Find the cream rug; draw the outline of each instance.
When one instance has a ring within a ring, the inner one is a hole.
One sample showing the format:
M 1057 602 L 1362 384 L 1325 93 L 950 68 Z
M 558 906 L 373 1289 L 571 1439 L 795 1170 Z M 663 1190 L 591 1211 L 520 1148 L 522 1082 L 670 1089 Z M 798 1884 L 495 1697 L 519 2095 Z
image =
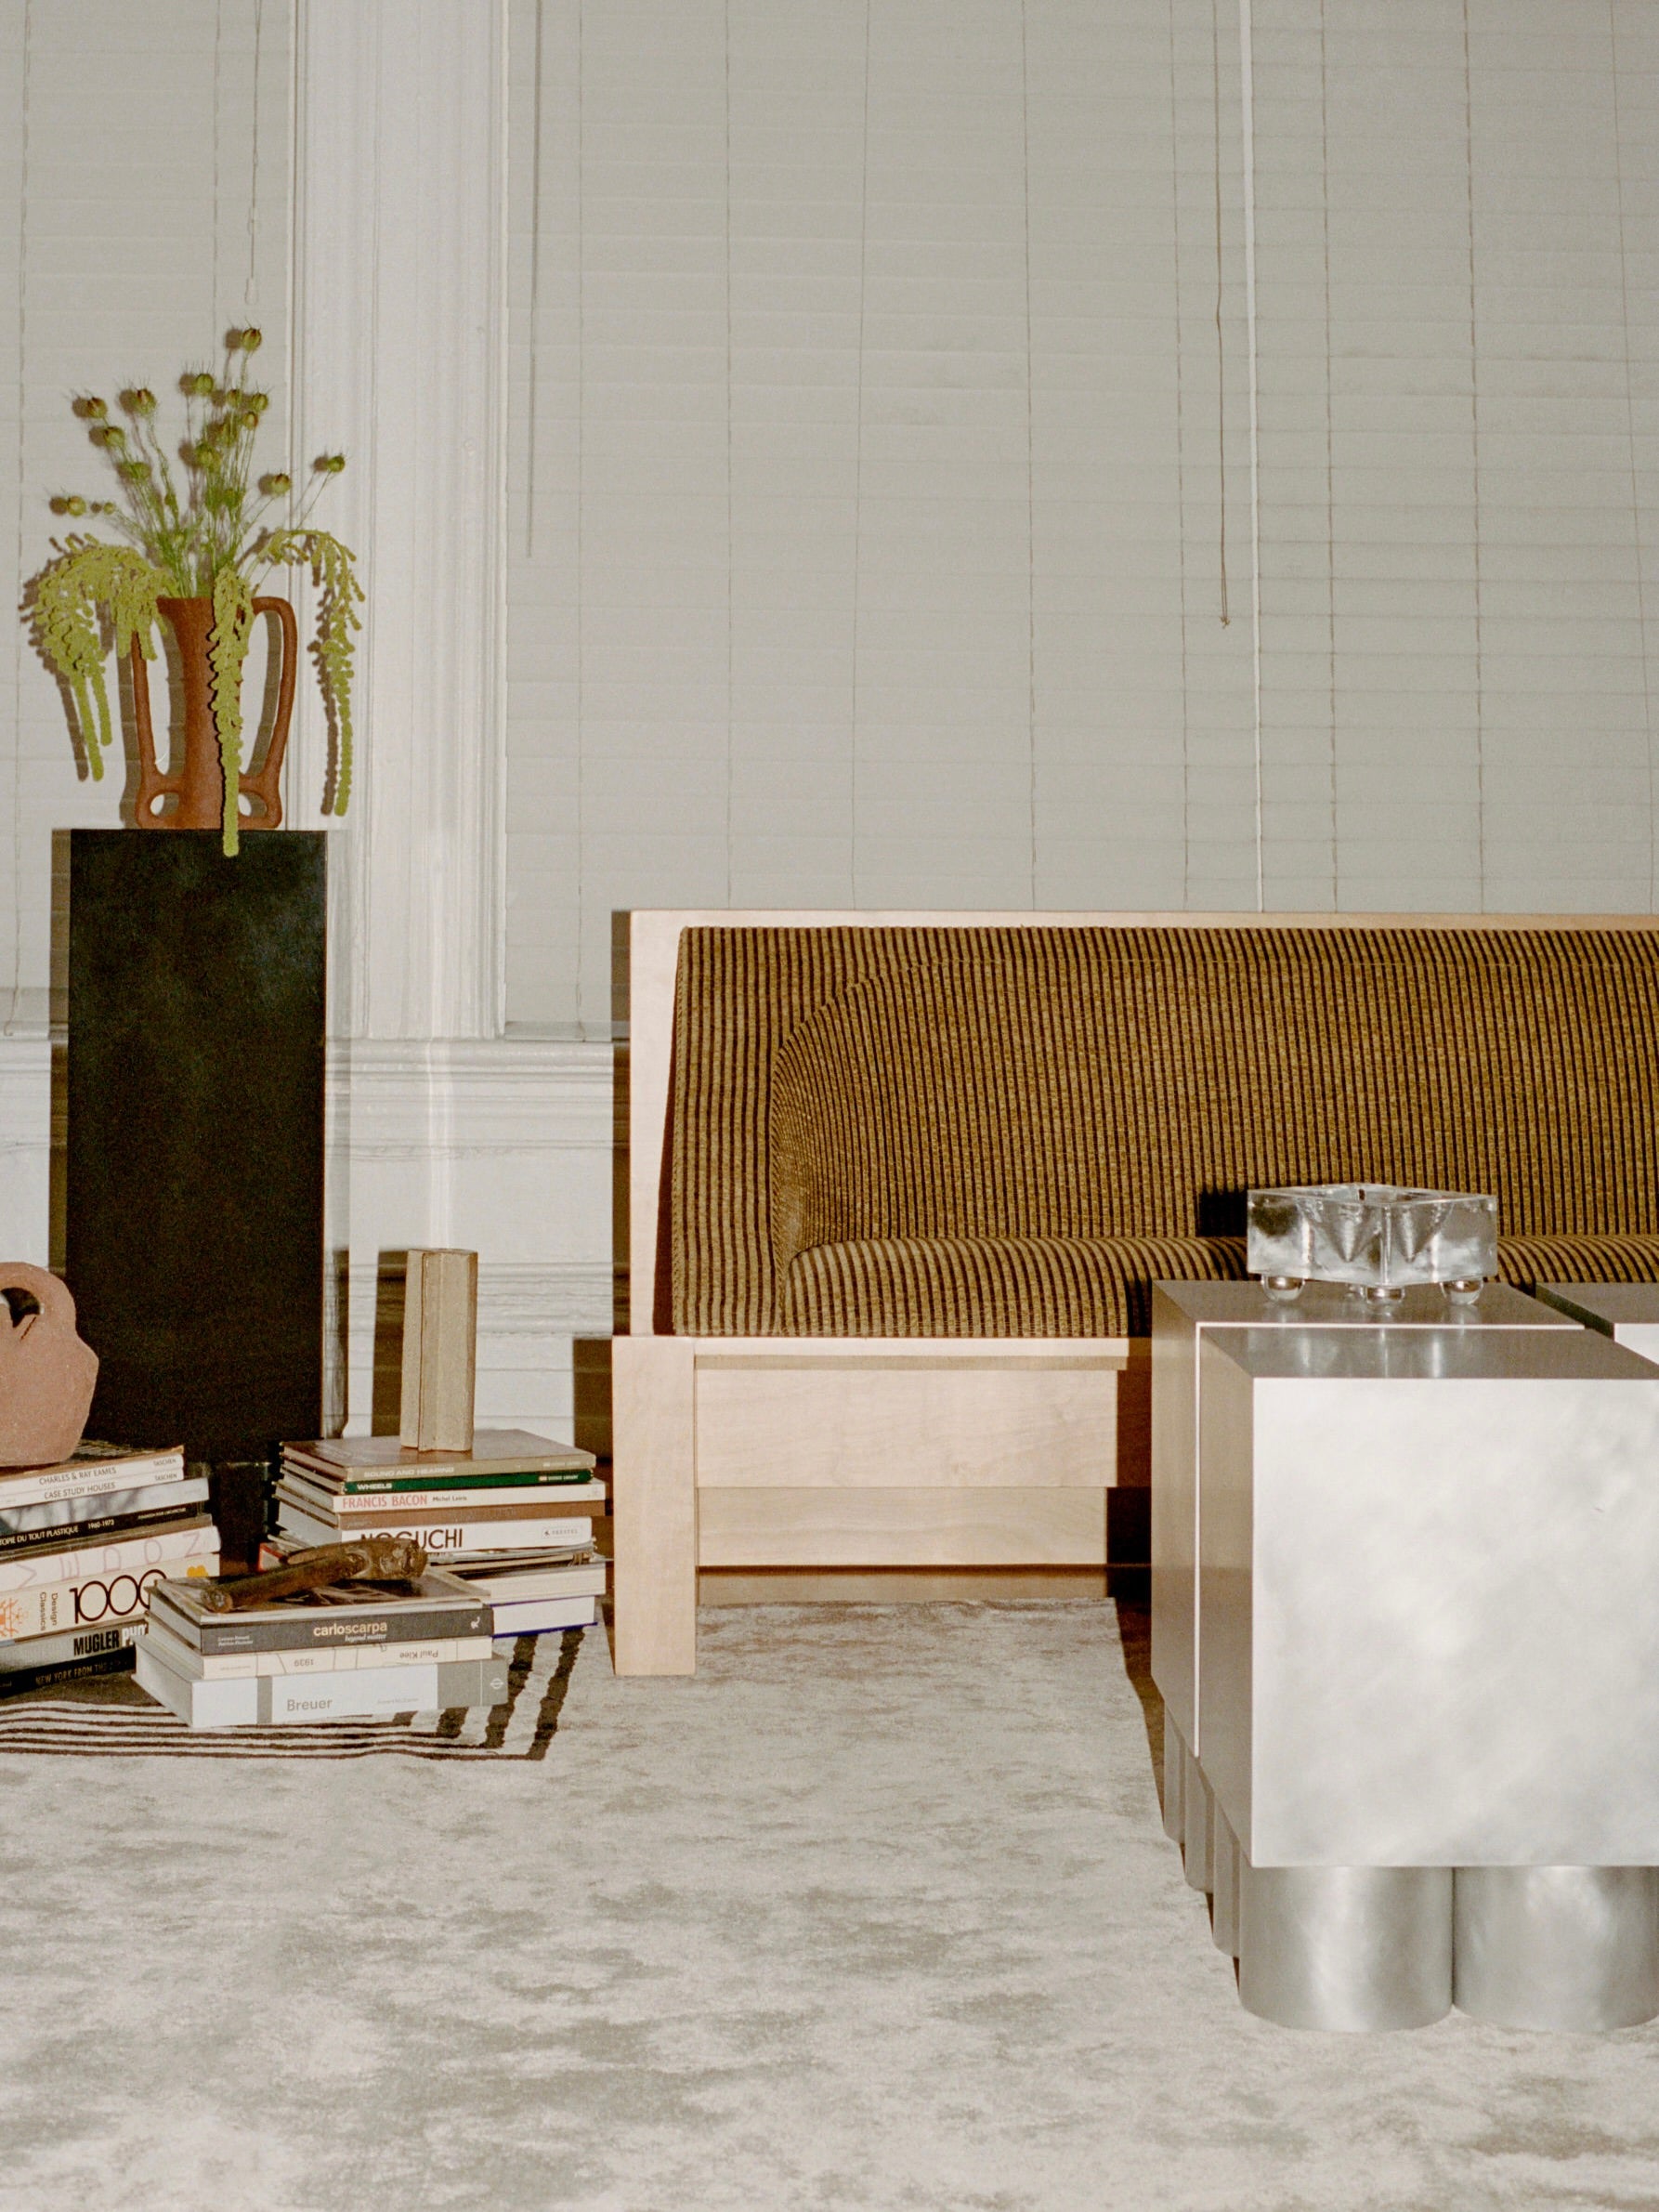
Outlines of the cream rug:
M 0 1953 L 6 1976 L 0 2042 L 0 2204 L 9 2212 L 213 2206 L 216 2212 L 532 2212 L 567 2205 L 607 2212 L 794 2212 L 843 2206 L 916 2212 L 1453 2212 L 1659 2205 L 1659 2029 L 1598 2039 L 1504 2034 L 1453 2017 L 1427 2032 L 1368 2039 L 1287 2034 L 1247 2017 L 1158 1820 L 1147 1722 L 1108 1607 L 956 1606 L 705 1612 L 702 1671 L 694 1682 L 618 1682 L 597 1635 L 585 1639 L 546 1760 L 444 1767 L 405 1760 L 286 1762 L 71 1758 L 0 1760 Z

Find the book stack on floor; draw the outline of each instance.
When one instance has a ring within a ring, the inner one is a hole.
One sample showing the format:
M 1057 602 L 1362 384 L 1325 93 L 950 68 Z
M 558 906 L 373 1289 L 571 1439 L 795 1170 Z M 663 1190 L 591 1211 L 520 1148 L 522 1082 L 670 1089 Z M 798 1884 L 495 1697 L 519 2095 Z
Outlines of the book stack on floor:
M 493 1655 L 489 1603 L 442 1571 L 429 1570 L 415 1582 L 347 1581 L 228 1611 L 211 1609 L 201 1587 L 187 1581 L 161 1581 L 150 1590 L 148 1618 L 135 1656 L 138 1684 L 193 1728 L 275 1725 L 498 1704 L 507 1694 L 507 1665 Z
M 523 1431 L 478 1430 L 469 1452 L 422 1451 L 400 1446 L 395 1437 L 359 1437 L 285 1445 L 277 1492 L 281 1537 L 303 1546 L 336 1543 L 354 1535 L 396 1535 L 418 1542 L 438 1566 L 461 1579 L 492 1607 L 492 1632 L 499 1641 L 595 1623 L 605 1587 L 605 1563 L 595 1553 L 594 1518 L 606 1511 L 607 1487 L 594 1476 L 593 1454 Z
M 163 1578 L 211 1577 L 218 1567 L 219 1537 L 208 1512 L 206 1475 L 188 1472 L 181 1450 L 126 1450 L 88 1441 L 60 1465 L 0 1472 L 0 1698 L 134 1668 L 134 1643 L 150 1587 Z

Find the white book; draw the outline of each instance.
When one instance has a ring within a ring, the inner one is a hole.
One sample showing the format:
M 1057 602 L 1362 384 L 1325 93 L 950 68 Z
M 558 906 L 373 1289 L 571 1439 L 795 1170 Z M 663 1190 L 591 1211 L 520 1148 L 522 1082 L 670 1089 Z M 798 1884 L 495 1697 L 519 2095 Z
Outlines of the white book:
M 62 1533 L 65 1543 L 75 1543 L 87 1524 L 107 1516 L 167 1512 L 182 1517 L 189 1512 L 207 1511 L 210 1486 L 204 1477 L 192 1477 L 133 1488 L 101 1491 L 92 1496 L 69 1496 L 15 1504 L 5 1491 L 0 1477 L 0 1534 L 12 1535 L 49 1528 Z
M 50 1584 L 118 1574 L 199 1556 L 208 1550 L 218 1550 L 217 1531 L 205 1512 L 197 1512 L 176 1524 L 161 1524 L 150 1530 L 111 1536 L 90 1543 L 77 1543 L 67 1538 L 65 1547 L 32 1551 L 0 1560 L 0 1605 L 10 1593 L 30 1591 Z
M 150 1588 L 159 1581 L 212 1577 L 218 1570 L 219 1533 L 210 1521 L 202 1525 L 111 1548 L 137 1554 L 111 1570 L 94 1569 L 79 1564 L 98 1557 L 102 1548 L 93 1547 L 74 1555 L 80 1571 L 71 1578 L 0 1594 L 0 1639 L 22 1638 L 112 1624 L 143 1613 Z
M 499 1551 L 512 1548 L 535 1549 L 590 1542 L 593 1524 L 586 1516 L 573 1519 L 444 1523 L 376 1525 L 373 1534 L 408 1538 L 434 1558 L 470 1551 Z M 299 1507 L 280 1485 L 281 1531 L 308 1546 L 341 1543 L 346 1533 L 337 1522 L 324 1520 Z
M 591 1481 L 513 1487 L 427 1489 L 359 1495 L 334 1490 L 307 1478 L 305 1472 L 285 1463 L 279 1478 L 279 1489 L 307 1509 L 354 1523 L 443 1516 L 461 1512 L 530 1517 L 604 1512 L 608 1489 L 604 1482 Z
M 412 1641 L 360 1646 L 310 1647 L 203 1656 L 152 1615 L 144 1631 L 145 1641 L 157 1658 L 173 1670 L 192 1680 L 236 1681 L 263 1677 L 313 1676 L 378 1667 L 447 1664 L 490 1657 L 491 1650 L 490 1635 Z
M 508 1664 L 500 1656 L 451 1664 L 383 1667 L 298 1678 L 268 1677 L 225 1681 L 191 1681 L 163 1663 L 143 1641 L 136 1649 L 136 1674 L 140 1686 L 192 1727 L 199 1728 L 278 1724 L 377 1716 L 500 1703 L 506 1695 Z
M 493 1605 L 540 1599 L 565 1598 L 604 1594 L 607 1588 L 607 1563 L 601 1559 L 554 1567 L 541 1565 L 516 1573 L 508 1564 L 493 1559 L 489 1567 L 474 1566 L 464 1560 L 451 1569 L 471 1590 L 489 1599 Z
M 593 1593 L 563 1597 L 548 1597 L 492 1605 L 492 1632 L 497 1641 L 557 1630 L 597 1625 L 597 1599 Z
M 105 1448 L 82 1446 L 85 1455 L 51 1467 L 0 1473 L 0 1499 L 7 1509 L 55 1499 L 100 1496 L 110 1492 L 184 1481 L 185 1464 L 182 1450 L 176 1447 L 155 1451 L 113 1453 Z

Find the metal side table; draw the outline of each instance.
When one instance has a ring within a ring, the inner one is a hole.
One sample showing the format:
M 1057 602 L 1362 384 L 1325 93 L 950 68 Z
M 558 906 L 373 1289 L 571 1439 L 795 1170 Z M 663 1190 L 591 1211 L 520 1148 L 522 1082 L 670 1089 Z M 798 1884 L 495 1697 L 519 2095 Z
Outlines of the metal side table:
M 1659 1284 L 1583 1284 L 1540 1283 L 1535 1286 L 1535 1298 L 1565 1316 L 1611 1338 L 1644 1357 L 1659 1364 Z
M 1206 1330 L 1199 1345 L 1197 1713 L 1202 1730 L 1198 1777 L 1214 1800 L 1211 1854 L 1218 1922 L 1233 1917 L 1246 2007 L 1289 2025 L 1360 2029 L 1426 2023 L 1450 2005 L 1506 2024 L 1595 2029 L 1631 2024 L 1659 2010 L 1659 1771 L 1639 1754 L 1659 1723 L 1659 1615 L 1647 1600 L 1659 1566 L 1659 1369 L 1580 1329 L 1268 1326 Z
M 1164 1814 L 1167 1832 L 1182 1849 L 1188 1878 L 1195 1887 L 1213 1894 L 1215 1941 L 1236 1953 L 1232 1851 L 1223 1822 L 1220 1830 L 1201 1762 L 1203 1743 L 1198 1660 L 1201 1629 L 1197 1568 L 1200 1537 L 1199 1443 L 1202 1381 L 1199 1343 L 1213 1331 L 1237 1329 L 1452 1329 L 1461 1336 L 1495 1329 L 1574 1329 L 1578 1323 L 1500 1283 L 1489 1283 L 1474 1304 L 1451 1304 L 1438 1287 L 1414 1287 L 1381 1318 L 1378 1309 L 1342 1287 L 1312 1282 L 1293 1303 L 1274 1299 L 1255 1281 L 1161 1282 L 1154 1286 L 1152 1314 L 1152 1672 L 1164 1705 Z

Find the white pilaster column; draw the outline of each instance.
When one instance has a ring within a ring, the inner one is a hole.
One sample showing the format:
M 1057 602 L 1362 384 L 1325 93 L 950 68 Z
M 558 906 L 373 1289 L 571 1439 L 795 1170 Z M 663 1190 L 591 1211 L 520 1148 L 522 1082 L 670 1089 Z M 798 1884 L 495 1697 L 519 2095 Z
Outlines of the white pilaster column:
M 368 596 L 356 679 L 357 769 L 346 824 L 350 1034 L 372 1039 L 485 1039 L 502 1029 L 503 861 L 506 0 L 296 0 L 294 273 L 292 312 L 293 474 L 300 481 L 320 452 L 345 452 L 348 468 L 328 487 L 314 517 L 356 551 Z M 324 784 L 328 737 L 313 684 L 305 684 L 288 774 L 288 819 L 316 825 Z

